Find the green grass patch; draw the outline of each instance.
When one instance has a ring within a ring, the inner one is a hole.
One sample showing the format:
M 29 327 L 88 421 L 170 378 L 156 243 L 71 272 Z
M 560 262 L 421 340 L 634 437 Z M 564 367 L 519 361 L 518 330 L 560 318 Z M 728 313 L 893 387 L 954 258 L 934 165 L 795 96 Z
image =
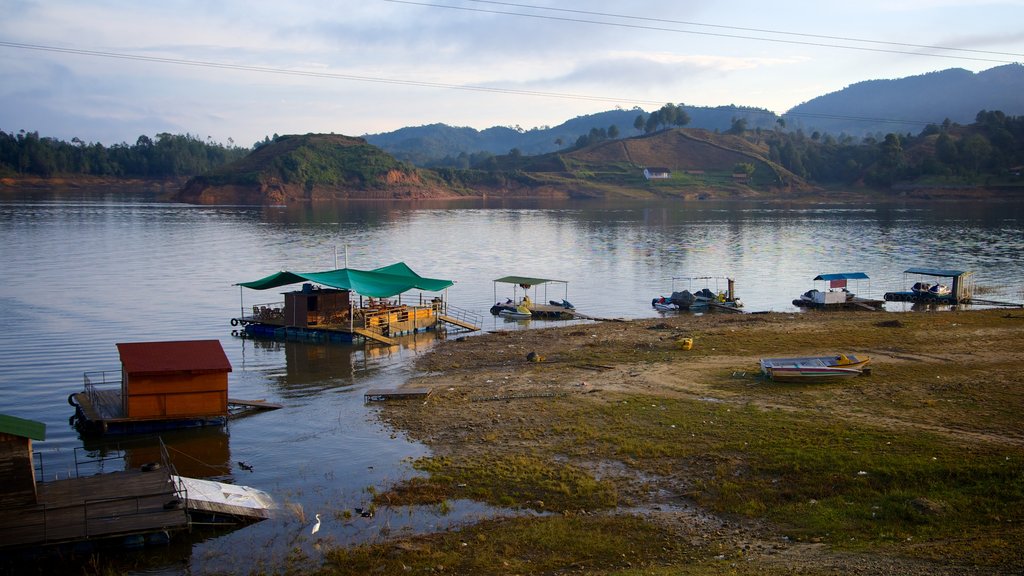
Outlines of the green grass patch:
M 617 502 L 617 491 L 613 482 L 596 480 L 591 474 L 577 467 L 526 455 L 509 455 L 460 460 L 444 457 L 423 457 L 414 462 L 414 467 L 430 474 L 429 479 L 414 478 L 398 484 L 392 490 L 377 497 L 380 502 L 407 504 L 438 504 L 449 498 L 469 498 L 508 508 L 526 508 L 540 511 L 593 510 L 614 507 Z
M 572 450 L 605 452 L 644 471 L 667 475 L 684 468 L 692 471 L 693 485 L 680 488 L 706 507 L 718 511 L 765 518 L 781 523 L 793 537 L 818 538 L 840 547 L 858 547 L 880 543 L 936 541 L 1003 531 L 1024 537 L 1024 459 L 1018 449 L 964 445 L 928 433 L 897 433 L 830 419 L 825 415 L 732 407 L 708 402 L 631 396 L 575 413 L 573 420 L 560 426 L 565 442 L 557 449 L 572 454 Z
M 349 548 L 335 548 L 325 554 L 325 564 L 318 573 L 325 575 L 381 573 L 386 574 L 545 574 L 568 573 L 603 574 L 637 574 L 707 557 L 709 553 L 695 550 L 667 536 L 656 527 L 640 518 L 629 516 L 612 517 L 594 516 L 549 516 L 541 518 L 520 518 L 486 521 L 461 530 L 430 535 L 393 543 L 363 545 Z

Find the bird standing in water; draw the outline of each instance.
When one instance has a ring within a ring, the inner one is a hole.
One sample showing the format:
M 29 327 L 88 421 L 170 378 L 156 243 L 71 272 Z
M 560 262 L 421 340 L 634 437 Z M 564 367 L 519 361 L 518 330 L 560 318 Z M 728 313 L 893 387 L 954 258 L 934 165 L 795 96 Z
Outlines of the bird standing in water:
M 319 530 L 321 525 L 320 515 L 318 512 L 316 515 L 316 522 L 312 528 L 311 533 L 311 534 L 315 535 Z

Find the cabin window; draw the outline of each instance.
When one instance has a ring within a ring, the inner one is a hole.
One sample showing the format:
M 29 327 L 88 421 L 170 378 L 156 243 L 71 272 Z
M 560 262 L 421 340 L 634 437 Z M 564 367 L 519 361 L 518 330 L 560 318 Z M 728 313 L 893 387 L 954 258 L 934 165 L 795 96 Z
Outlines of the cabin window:
M 318 311 L 318 298 L 314 296 L 307 299 L 307 307 L 308 311 L 313 312 Z

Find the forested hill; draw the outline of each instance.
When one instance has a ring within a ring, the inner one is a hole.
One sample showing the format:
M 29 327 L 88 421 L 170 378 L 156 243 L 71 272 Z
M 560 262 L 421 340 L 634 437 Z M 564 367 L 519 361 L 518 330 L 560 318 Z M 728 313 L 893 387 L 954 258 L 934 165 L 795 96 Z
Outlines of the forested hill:
M 789 129 L 799 128 L 808 134 L 816 132 L 838 135 L 844 134 L 857 138 L 869 135 L 877 138 L 889 133 L 918 134 L 927 123 L 940 124 L 947 119 L 955 123 L 966 124 L 973 122 L 978 110 L 998 110 L 1009 116 L 1024 116 L 1024 64 L 1010 64 L 975 73 L 962 69 L 952 69 L 899 79 L 862 81 L 835 92 L 818 97 L 792 108 L 783 115 Z M 907 119 L 914 122 L 897 122 Z
M 362 139 L 332 134 L 307 134 L 303 135 L 276 136 L 274 140 L 260 146 L 246 157 L 189 180 L 176 197 L 178 201 L 203 204 L 239 203 L 252 204 L 285 204 L 302 201 L 355 198 L 367 199 L 418 198 L 456 195 L 450 186 L 442 182 L 433 174 L 399 161 Z

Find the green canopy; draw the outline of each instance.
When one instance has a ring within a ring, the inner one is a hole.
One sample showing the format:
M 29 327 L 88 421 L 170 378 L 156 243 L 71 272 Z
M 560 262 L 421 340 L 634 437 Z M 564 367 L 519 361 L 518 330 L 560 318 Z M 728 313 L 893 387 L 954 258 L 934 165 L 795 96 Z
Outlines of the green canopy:
M 317 272 L 308 272 L 304 273 L 285 271 L 279 272 L 257 280 L 235 284 L 255 290 L 264 290 L 302 282 L 311 282 L 326 286 L 343 290 L 349 290 L 368 297 L 388 298 L 415 288 L 433 292 L 439 292 L 453 285 L 453 281 L 440 279 L 426 278 L 418 275 L 402 261 L 388 266 L 368 271 L 346 268 Z

